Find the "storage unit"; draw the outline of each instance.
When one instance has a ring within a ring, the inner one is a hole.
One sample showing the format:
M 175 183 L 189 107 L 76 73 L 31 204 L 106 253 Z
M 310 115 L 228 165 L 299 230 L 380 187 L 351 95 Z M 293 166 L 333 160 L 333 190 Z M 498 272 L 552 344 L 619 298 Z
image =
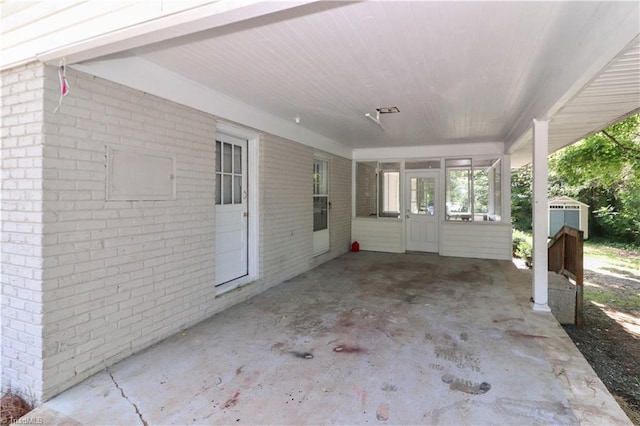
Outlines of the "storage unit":
M 565 225 L 584 231 L 584 240 L 588 239 L 588 222 L 589 206 L 586 204 L 565 196 L 553 198 L 549 200 L 549 231 L 548 235 L 552 237 Z

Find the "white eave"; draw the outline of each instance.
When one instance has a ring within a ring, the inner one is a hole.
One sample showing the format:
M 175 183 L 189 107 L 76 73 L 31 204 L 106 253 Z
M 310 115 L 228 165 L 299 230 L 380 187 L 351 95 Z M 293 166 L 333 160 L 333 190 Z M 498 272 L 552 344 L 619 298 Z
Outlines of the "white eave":
M 624 49 L 600 72 L 550 118 L 549 143 L 549 153 L 554 152 L 603 129 L 625 117 L 638 112 L 640 108 L 640 36 L 638 36 Z M 518 148 L 512 151 L 512 164 L 515 168 L 530 163 L 530 154 L 532 139 L 532 134 L 528 130 L 514 146 Z
M 521 166 L 531 161 L 531 124 L 534 119 L 549 120 L 549 152 L 556 151 L 640 109 L 640 2 L 434 2 L 356 1 L 352 2 L 227 0 L 154 0 L 125 2 L 65 0 L 30 2 L 2 0 L 1 70 L 38 60 L 55 66 L 63 58 L 69 66 L 206 111 L 217 116 L 346 156 L 371 154 L 373 150 L 427 153 L 444 146 L 447 152 L 496 144 L 512 157 L 512 166 Z M 367 119 L 365 115 L 384 105 L 398 105 L 400 113 L 383 117 L 384 129 Z

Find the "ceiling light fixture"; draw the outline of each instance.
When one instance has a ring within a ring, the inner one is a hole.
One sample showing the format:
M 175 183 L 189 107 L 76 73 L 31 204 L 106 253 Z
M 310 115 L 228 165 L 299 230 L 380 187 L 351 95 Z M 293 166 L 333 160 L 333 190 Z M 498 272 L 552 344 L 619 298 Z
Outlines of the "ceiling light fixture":
M 383 128 L 383 127 L 380 121 L 380 113 L 377 109 L 375 117 L 370 113 L 365 113 L 366 118 L 367 117 Z

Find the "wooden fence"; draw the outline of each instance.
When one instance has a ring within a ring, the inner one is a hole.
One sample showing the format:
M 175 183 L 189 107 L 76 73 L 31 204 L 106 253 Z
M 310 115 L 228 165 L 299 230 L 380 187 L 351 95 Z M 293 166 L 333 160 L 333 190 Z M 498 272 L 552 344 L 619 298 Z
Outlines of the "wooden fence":
M 576 316 L 575 321 L 577 326 L 584 326 L 583 304 L 583 277 L 584 273 L 583 264 L 583 231 L 567 226 L 563 226 L 556 234 L 548 244 L 548 270 L 564 275 L 574 280 L 576 284 L 576 308 L 575 312 Z

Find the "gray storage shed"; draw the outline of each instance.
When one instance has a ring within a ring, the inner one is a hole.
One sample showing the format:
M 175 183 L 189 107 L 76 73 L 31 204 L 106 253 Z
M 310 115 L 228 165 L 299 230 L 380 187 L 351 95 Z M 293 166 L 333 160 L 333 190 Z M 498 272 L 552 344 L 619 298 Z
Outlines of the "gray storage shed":
M 565 225 L 584 231 L 584 240 L 588 239 L 588 224 L 589 206 L 586 204 L 571 198 L 564 196 L 549 199 L 549 236 L 552 237 Z

